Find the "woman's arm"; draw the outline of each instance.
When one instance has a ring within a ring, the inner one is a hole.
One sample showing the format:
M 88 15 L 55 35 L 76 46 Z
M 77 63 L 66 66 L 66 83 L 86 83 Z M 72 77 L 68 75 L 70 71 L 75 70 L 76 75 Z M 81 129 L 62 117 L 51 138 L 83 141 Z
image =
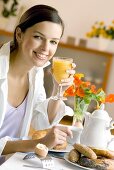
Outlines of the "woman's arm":
M 56 100 L 50 99 L 49 101 L 47 110 L 50 124 L 52 123 L 55 118 L 58 111 L 60 107 L 61 101 L 62 100 Z
M 65 105 L 62 100 L 58 99 L 59 100 L 54 100 L 50 98 L 49 102 L 48 103 L 48 109 L 47 107 L 48 116 L 50 124 L 52 123 L 55 118 L 58 112 L 59 115 L 62 111 L 65 115 Z M 73 77 L 69 77 L 67 80 L 66 78 L 62 84 L 63 88 L 63 92 L 67 87 L 68 89 L 68 85 L 69 87 L 73 82 Z M 55 80 L 53 80 L 54 84 L 53 89 L 52 96 L 55 96 L 57 94 L 57 90 L 58 86 L 59 86 Z M 63 117 L 64 115 L 62 114 L 61 116 Z
M 54 126 L 47 134 L 46 136 L 40 139 L 34 140 L 25 140 L 7 141 L 7 142 L 3 151 L 2 154 L 3 155 L 9 154 L 17 152 L 27 152 L 34 151 L 36 145 L 39 143 L 45 144 L 48 148 L 52 148 L 57 145 L 59 144 L 63 144 L 66 140 L 67 135 L 68 136 L 72 137 L 72 133 L 70 129 L 67 128 L 69 127 Z
M 6 145 L 2 153 L 2 155 L 4 155 L 13 153 L 18 152 L 27 152 L 34 151 L 34 149 L 38 142 L 39 144 L 40 140 L 20 140 L 18 141 L 7 141 Z

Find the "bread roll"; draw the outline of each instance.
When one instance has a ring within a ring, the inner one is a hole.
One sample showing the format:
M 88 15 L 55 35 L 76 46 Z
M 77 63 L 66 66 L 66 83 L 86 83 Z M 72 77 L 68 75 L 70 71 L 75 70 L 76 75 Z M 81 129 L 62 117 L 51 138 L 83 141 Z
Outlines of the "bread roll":
M 80 153 L 87 157 L 88 158 L 93 159 L 97 159 L 97 155 L 95 153 L 92 149 L 85 145 L 76 143 L 76 144 L 73 145 L 76 150 Z
M 35 149 L 35 153 L 42 157 L 46 157 L 48 153 L 48 149 L 44 144 L 40 144 L 40 143 L 36 145 Z
M 112 151 L 110 151 L 105 149 L 101 149 L 94 147 L 90 147 L 96 154 L 98 156 L 102 156 L 110 159 L 114 159 L 114 152 Z
M 74 162 L 72 163 L 78 162 L 79 159 L 81 155 L 79 152 L 74 149 L 73 149 L 69 152 L 68 159 L 72 162 Z
M 89 158 L 83 156 L 83 157 L 80 158 L 78 162 L 78 164 L 80 164 L 82 166 L 96 169 L 97 170 L 114 170 L 114 160 L 104 158 L 98 159 L 93 160 Z

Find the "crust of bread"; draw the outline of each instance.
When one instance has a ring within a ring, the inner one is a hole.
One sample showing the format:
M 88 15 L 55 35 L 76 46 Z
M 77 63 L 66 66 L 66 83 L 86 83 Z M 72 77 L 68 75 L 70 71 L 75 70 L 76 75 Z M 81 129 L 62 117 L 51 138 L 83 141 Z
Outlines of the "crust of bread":
M 85 145 L 76 143 L 76 144 L 73 145 L 76 150 L 80 153 L 87 157 L 88 158 L 93 159 L 97 159 L 97 155 L 96 154 L 92 149 Z

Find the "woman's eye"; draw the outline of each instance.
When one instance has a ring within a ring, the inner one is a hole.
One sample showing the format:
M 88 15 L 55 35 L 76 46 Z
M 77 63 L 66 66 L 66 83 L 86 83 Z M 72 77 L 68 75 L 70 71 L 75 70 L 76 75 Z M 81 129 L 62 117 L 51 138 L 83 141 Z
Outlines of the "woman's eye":
M 34 38 L 40 40 L 43 38 L 40 36 L 35 35 Z
M 59 43 L 57 42 L 52 40 L 51 42 L 50 40 L 51 44 L 56 45 Z

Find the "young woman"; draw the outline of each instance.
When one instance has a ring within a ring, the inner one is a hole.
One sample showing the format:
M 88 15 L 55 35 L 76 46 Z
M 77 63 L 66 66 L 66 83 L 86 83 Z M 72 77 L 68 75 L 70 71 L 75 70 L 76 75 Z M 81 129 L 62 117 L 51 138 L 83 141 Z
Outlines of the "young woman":
M 71 131 L 68 129 L 55 126 L 68 111 L 70 112 L 70 109 L 65 105 L 63 101 L 59 100 L 46 99 L 45 88 L 44 90 L 43 73 L 44 75 L 43 68 L 49 64 L 49 60 L 53 57 L 56 51 L 59 42 L 63 34 L 64 29 L 64 25 L 62 20 L 59 15 L 57 10 L 49 6 L 43 5 L 36 5 L 27 10 L 22 16 L 19 23 L 16 28 L 14 34 L 14 38 L 13 42 L 9 42 L 3 45 L 0 50 L 0 154 L 5 154 L 14 152 L 19 151 L 30 151 L 34 149 L 35 145 L 39 142 L 46 144 L 50 148 L 58 144 L 62 144 L 66 140 L 66 136 L 69 135 L 71 136 Z M 48 128 L 53 127 L 47 135 L 43 138 L 39 140 L 22 140 L 28 136 L 30 125 L 36 129 L 44 129 Z M 74 69 L 69 70 L 70 77 L 62 81 L 63 86 L 68 86 L 72 83 L 73 79 Z M 58 85 L 54 79 L 53 94 L 56 94 Z

